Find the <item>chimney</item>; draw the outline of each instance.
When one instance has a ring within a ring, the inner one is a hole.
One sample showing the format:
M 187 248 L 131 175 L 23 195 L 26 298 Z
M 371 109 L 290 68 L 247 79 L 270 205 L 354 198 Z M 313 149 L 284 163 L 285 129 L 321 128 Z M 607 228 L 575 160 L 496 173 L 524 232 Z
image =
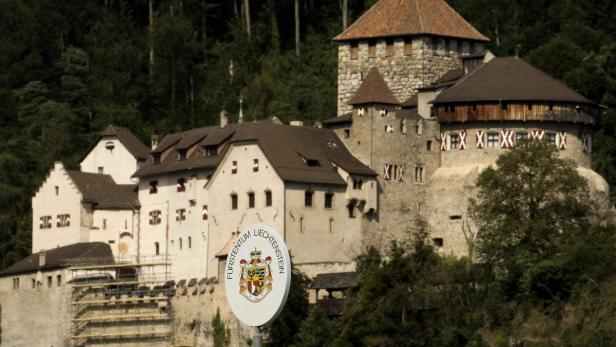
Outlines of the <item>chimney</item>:
M 227 125 L 229 121 L 228 120 L 228 112 L 224 110 L 220 112 L 220 127 L 223 128 Z
M 39 253 L 39 268 L 41 268 L 45 266 L 46 264 L 46 252 L 43 250 L 42 249 Z
M 158 146 L 159 140 L 159 136 L 155 134 L 151 135 L 151 149 L 153 150 Z
M 291 126 L 295 126 L 302 127 L 303 125 L 303 121 L 295 120 L 293 121 L 291 121 L 290 124 Z

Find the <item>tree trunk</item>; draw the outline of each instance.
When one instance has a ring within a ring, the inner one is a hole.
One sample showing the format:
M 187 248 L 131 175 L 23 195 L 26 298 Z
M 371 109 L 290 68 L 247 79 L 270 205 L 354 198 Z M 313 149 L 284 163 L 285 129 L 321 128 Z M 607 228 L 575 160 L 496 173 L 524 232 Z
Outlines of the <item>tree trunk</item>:
M 153 0 L 149 0 L 149 29 L 148 27 L 149 35 L 149 78 L 151 83 L 153 78 L 154 62 L 154 19 Z
M 201 3 L 201 24 L 202 38 L 202 42 L 204 53 L 206 48 L 207 34 L 207 18 L 206 7 L 207 5 L 206 0 L 202 0 Z
M 251 28 L 250 11 L 249 0 L 244 0 L 244 9 L 246 24 L 246 29 L 249 40 L 251 37 Z
M 342 0 L 342 8 L 343 30 L 346 30 L 348 26 L 348 0 Z
M 299 56 L 300 54 L 300 26 L 299 5 L 299 0 L 295 0 L 294 2 L 295 21 L 295 41 L 296 55 Z

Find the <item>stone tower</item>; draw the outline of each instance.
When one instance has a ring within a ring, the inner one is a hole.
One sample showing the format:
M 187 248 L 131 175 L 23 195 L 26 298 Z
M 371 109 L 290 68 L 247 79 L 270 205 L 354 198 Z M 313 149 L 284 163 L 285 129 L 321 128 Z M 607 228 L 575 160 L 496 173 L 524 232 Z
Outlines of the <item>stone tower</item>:
M 380 0 L 342 33 L 334 38 L 338 45 L 338 116 L 348 113 L 353 108 L 347 103 L 355 94 L 365 76 L 372 67 L 377 67 L 397 99 L 403 102 L 414 94 L 416 89 L 431 84 L 448 71 L 460 67 L 460 57 L 482 51 L 484 43 L 490 41 L 467 22 L 443 0 Z

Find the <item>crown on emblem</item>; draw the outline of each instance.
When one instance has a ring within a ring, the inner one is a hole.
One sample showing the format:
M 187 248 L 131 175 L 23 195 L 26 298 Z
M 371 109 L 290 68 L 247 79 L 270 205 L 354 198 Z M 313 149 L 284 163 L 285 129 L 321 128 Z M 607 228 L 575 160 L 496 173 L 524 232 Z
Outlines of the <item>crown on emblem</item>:
M 260 258 L 261 254 L 261 251 L 255 248 L 255 250 L 250 252 L 251 257 L 254 258 Z

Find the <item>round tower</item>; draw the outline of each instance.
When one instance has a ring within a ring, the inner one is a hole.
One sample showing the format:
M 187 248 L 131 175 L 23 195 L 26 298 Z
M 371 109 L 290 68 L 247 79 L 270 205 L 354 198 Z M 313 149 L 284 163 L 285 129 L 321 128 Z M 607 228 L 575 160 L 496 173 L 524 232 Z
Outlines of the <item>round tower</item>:
M 470 221 L 466 218 L 468 199 L 475 194 L 475 181 L 483 169 L 494 164 L 499 156 L 514 147 L 522 140 L 532 140 L 543 141 L 556 147 L 561 158 L 572 159 L 578 168 L 578 173 L 587 179 L 595 200 L 606 206 L 608 201 L 608 185 L 602 177 L 591 169 L 593 130 L 600 114 L 598 105 L 518 57 L 495 58 L 477 67 L 459 78 L 457 82 L 443 91 L 432 102 L 432 114 L 440 125 L 440 168 L 433 174 L 430 190 L 431 203 L 428 220 L 435 237 L 439 239 L 445 252 L 460 255 L 466 254 L 466 243 L 463 232 L 464 225 Z

